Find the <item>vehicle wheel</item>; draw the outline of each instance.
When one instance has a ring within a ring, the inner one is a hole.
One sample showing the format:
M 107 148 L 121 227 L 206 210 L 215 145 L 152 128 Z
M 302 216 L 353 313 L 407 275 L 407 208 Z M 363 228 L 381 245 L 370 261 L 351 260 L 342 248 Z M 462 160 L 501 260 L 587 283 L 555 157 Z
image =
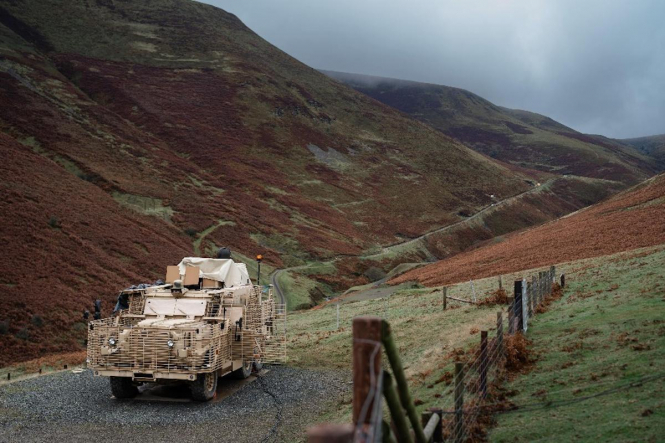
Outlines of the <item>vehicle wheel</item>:
M 249 377 L 251 375 L 253 364 L 251 361 L 248 361 L 244 363 L 242 367 L 232 373 L 233 377 L 237 379 L 245 379 Z
M 122 399 L 133 398 L 139 393 L 137 386 L 134 385 L 130 377 L 110 377 L 110 382 L 111 390 L 113 394 L 117 399 Z
M 215 395 L 217 387 L 217 381 L 218 379 L 216 371 L 211 373 L 199 374 L 196 380 L 190 384 L 190 389 L 193 400 L 198 401 L 210 401 Z

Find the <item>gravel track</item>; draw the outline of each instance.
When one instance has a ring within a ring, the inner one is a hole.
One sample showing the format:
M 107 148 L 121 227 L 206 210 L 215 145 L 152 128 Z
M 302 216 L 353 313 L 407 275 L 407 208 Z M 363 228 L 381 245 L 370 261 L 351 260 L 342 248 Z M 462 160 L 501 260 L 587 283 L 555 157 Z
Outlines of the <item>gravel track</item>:
M 284 367 L 273 367 L 267 374 L 220 401 L 207 403 L 128 400 L 112 399 L 107 378 L 93 377 L 89 370 L 79 374 L 65 372 L 0 386 L 0 442 L 51 442 L 55 440 L 78 442 L 181 442 L 274 442 L 302 440 L 304 429 L 317 421 L 318 415 L 337 407 L 343 395 L 350 391 L 350 375 L 344 372 L 307 370 Z

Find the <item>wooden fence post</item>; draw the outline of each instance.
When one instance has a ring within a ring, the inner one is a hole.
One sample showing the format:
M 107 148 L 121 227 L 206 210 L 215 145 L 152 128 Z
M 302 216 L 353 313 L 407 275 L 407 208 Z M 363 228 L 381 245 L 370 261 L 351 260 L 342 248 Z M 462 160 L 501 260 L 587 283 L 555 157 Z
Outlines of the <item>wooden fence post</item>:
M 545 294 L 544 293 L 544 272 L 540 271 L 542 272 L 539 272 L 539 290 L 540 294 L 539 295 L 539 302 L 542 303 Z
M 430 419 L 433 415 L 433 412 L 430 410 L 426 410 L 421 413 L 421 424 L 423 429 L 425 429 Z
M 8 372 L 7 375 L 7 379 L 8 381 L 11 380 L 11 373 Z
M 438 424 L 436 428 L 432 437 L 432 443 L 444 443 L 443 434 L 443 409 L 439 408 L 430 408 L 430 412 L 438 414 L 441 419 Z
M 485 399 L 487 395 L 487 380 L 488 356 L 487 343 L 488 331 L 484 330 L 485 331 L 481 331 L 480 352 L 480 373 L 479 377 L 480 387 L 480 398 Z
M 551 296 L 552 293 L 552 287 L 555 281 L 556 269 L 555 265 L 550 267 L 550 272 L 548 282 L 548 291 Z
M 395 434 L 399 442 L 412 443 L 413 440 L 409 431 L 407 418 L 402 408 L 395 384 L 390 374 L 386 370 L 384 373 L 384 378 L 383 393 L 386 400 L 393 425 L 395 429 Z M 367 443 L 373 440 L 367 439 Z
M 527 283 L 525 278 L 523 278 L 521 286 L 522 294 L 522 310 L 521 314 L 522 322 L 522 331 L 526 332 L 528 328 L 529 317 L 528 306 L 530 302 L 528 297 L 529 295 L 527 292 Z
M 464 438 L 465 432 L 464 428 L 463 405 L 464 379 L 464 364 L 461 362 L 455 362 L 455 397 L 454 401 L 455 405 L 454 434 L 454 443 L 460 443 L 464 442 Z
M 336 308 L 336 326 L 337 324 L 336 330 L 339 331 L 340 327 L 340 304 L 338 301 Z
M 307 443 L 349 443 L 353 441 L 353 426 L 350 424 L 321 424 L 307 430 Z
M 564 288 L 565 286 L 565 275 L 563 272 L 560 277 L 560 284 L 561 288 Z
M 416 409 L 409 392 L 407 380 L 403 368 L 397 347 L 393 338 L 389 322 L 383 321 L 382 326 L 382 338 L 383 346 L 393 372 L 401 405 L 400 411 L 403 409 L 409 419 L 417 442 L 421 442 L 425 441 L 425 436 L 418 417 Z
M 508 297 L 508 334 L 513 334 L 514 332 L 514 298 L 512 297 Z
M 522 302 L 523 304 L 522 295 L 522 280 L 516 280 L 514 283 L 514 320 L 516 324 L 513 330 L 516 331 L 522 331 L 524 327 L 523 316 L 523 311 Z
M 499 357 L 503 357 L 503 325 L 502 312 L 498 310 L 497 315 L 497 352 Z
M 444 287 L 443 290 L 443 310 L 445 311 L 447 308 L 447 287 Z
M 526 288 L 528 304 L 528 312 L 529 318 L 533 317 L 534 313 L 534 297 L 532 289 L 532 285 L 531 281 L 526 283 Z
M 378 430 L 372 428 L 372 422 L 375 399 L 381 400 L 381 395 L 379 383 L 382 372 L 381 360 L 382 338 L 382 318 L 373 316 L 355 317 L 353 324 L 353 418 L 354 428 L 360 431 L 367 438 L 358 437 L 363 440 L 372 441 L 375 434 Z
M 500 275 L 498 278 L 499 291 L 500 290 L 504 289 L 503 288 L 502 280 L 502 276 Z
M 538 295 L 537 284 L 537 279 L 535 275 L 533 275 L 532 278 L 531 287 L 531 291 L 533 298 L 533 307 L 534 311 L 535 311 L 539 303 L 538 302 L 537 293 Z

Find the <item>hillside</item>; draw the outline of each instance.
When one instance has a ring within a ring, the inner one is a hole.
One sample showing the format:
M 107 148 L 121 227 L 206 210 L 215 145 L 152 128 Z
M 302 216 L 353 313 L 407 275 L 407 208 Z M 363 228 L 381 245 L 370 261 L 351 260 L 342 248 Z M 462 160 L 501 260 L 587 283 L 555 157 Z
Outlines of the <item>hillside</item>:
M 654 158 L 657 164 L 661 169 L 665 168 L 665 134 L 651 136 L 628 139 L 622 139 L 617 141 L 634 148 L 644 155 Z
M 557 264 L 557 270 L 567 276 L 563 296 L 529 319 L 527 338 L 531 363 L 506 377 L 503 387 L 491 397 L 489 404 L 498 403 L 494 423 L 490 420 L 482 422 L 489 432 L 488 441 L 519 441 L 592 442 L 601 437 L 603 441 L 658 441 L 664 430 L 662 400 L 665 339 L 662 316 L 662 268 L 665 263 L 665 244 L 615 254 Z M 340 328 L 337 328 L 337 304 L 292 314 L 290 318 L 290 364 L 297 367 L 350 370 L 353 343 L 351 323 L 355 316 L 372 315 L 386 318 L 391 326 L 413 398 L 418 400 L 418 413 L 434 406 L 452 412 L 454 386 L 452 382 L 454 361 L 474 359 L 481 330 L 489 331 L 490 341 L 494 334 L 497 312 L 506 308 L 490 302 L 474 306 L 448 299 L 448 309 L 442 310 L 442 286 L 408 289 L 403 286 L 388 297 L 343 303 L 339 307 Z M 351 422 L 352 401 L 350 393 L 317 422 Z M 482 279 L 471 276 L 479 300 L 484 301 L 498 290 L 497 275 Z M 537 274 L 544 267 L 533 267 L 527 262 L 525 267 L 503 275 L 504 284 Z M 471 288 L 468 280 L 457 284 L 446 284 L 448 296 L 467 299 L 471 298 Z M 473 400 L 474 393 L 465 392 L 464 401 Z
M 620 181 L 626 184 L 635 184 L 662 169 L 652 159 L 628 148 L 620 142 L 599 136 L 582 134 L 547 117 L 532 112 L 502 108 L 466 90 L 439 85 L 346 73 L 322 71 L 328 75 L 379 101 L 426 123 L 482 153 L 513 165 L 559 174 L 567 174 Z
M 521 269 L 601 256 L 648 246 L 661 245 L 665 240 L 665 174 L 661 174 L 603 202 L 541 226 L 509 235 L 491 244 L 406 273 L 390 281 L 391 285 L 411 281 L 417 281 L 428 286 L 440 285 L 517 271 Z
M 28 2 L 0 2 L 0 146 L 4 152 L 2 225 L 5 256 L 0 262 L 3 281 L 2 339 L 0 365 L 17 358 L 25 359 L 46 353 L 78 349 L 84 333 L 78 320 L 94 299 L 103 298 L 107 315 L 119 287 L 162 277 L 164 266 L 192 253 L 207 253 L 224 244 L 249 256 L 261 252 L 273 266 L 290 266 L 340 255 L 358 255 L 361 251 L 418 235 L 462 219 L 461 211 L 475 212 L 493 202 L 530 189 L 522 173 L 483 156 L 435 130 L 334 81 L 281 52 L 248 29 L 236 17 L 212 6 L 183 0 L 129 1 L 72 1 L 39 0 Z

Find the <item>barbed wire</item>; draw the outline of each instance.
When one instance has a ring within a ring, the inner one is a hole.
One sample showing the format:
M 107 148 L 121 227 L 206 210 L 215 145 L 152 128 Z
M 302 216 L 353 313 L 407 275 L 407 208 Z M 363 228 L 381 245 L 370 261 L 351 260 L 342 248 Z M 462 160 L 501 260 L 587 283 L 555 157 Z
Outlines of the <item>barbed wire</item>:
M 362 343 L 374 345 L 370 358 L 369 364 L 370 378 L 370 388 L 360 411 L 354 435 L 363 435 L 363 425 L 365 424 L 369 411 L 370 403 L 373 407 L 371 413 L 372 435 L 376 440 L 377 430 L 381 428 L 380 421 L 382 417 L 381 406 L 382 384 L 383 378 L 382 373 L 379 375 L 380 381 L 377 381 L 375 363 L 375 359 L 377 355 L 381 350 L 382 344 L 380 341 L 365 339 L 354 339 L 354 343 Z M 378 426 L 376 421 L 378 415 Z

